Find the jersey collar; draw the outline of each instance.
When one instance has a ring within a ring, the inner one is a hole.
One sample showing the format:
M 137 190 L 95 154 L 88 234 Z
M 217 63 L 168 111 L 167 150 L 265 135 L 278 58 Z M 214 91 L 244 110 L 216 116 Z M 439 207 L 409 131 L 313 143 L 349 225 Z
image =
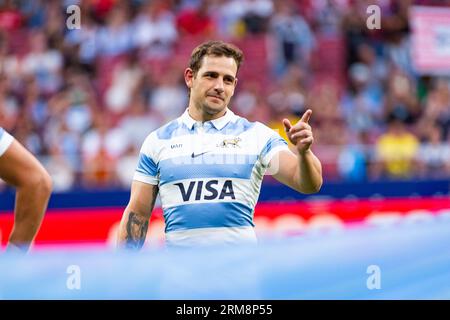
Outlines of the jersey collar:
M 217 119 L 209 121 L 217 130 L 220 130 L 224 128 L 230 121 L 234 121 L 237 117 L 231 110 L 227 108 L 225 115 Z M 188 112 L 188 108 L 187 108 L 181 117 L 181 121 L 190 129 L 192 129 L 197 121 L 192 118 L 189 114 Z

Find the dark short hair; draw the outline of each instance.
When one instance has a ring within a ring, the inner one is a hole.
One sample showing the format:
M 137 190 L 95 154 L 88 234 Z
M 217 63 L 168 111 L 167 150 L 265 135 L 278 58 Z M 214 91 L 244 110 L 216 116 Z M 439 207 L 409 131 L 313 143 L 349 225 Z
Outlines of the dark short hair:
M 232 58 L 235 60 L 238 71 L 243 59 L 243 52 L 239 48 L 232 44 L 221 41 L 208 41 L 203 43 L 198 46 L 193 50 L 190 58 L 189 67 L 193 72 L 195 76 L 201 67 L 202 61 L 204 56 L 210 55 L 219 57 L 223 56 Z

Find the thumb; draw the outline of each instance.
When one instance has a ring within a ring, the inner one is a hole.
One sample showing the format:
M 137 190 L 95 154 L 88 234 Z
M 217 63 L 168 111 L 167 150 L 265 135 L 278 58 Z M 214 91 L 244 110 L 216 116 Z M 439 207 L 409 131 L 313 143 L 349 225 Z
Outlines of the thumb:
M 283 118 L 283 124 L 285 128 L 286 131 L 289 131 L 292 126 L 292 125 L 289 120 L 285 118 L 284 120 Z

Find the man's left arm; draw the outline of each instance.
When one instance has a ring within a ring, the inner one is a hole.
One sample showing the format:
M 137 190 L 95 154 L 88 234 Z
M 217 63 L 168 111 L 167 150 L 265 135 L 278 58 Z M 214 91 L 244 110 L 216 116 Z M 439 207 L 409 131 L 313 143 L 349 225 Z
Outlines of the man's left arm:
M 320 161 L 314 154 L 310 148 L 314 141 L 311 127 L 308 123 L 312 113 L 312 110 L 307 110 L 301 119 L 297 124 L 292 125 L 288 119 L 283 120 L 289 141 L 297 148 L 297 155 L 289 150 L 283 150 L 277 153 L 271 160 L 269 164 L 269 170 L 277 180 L 302 193 L 309 194 L 318 192 L 322 185 L 323 180 L 322 175 L 322 169 Z
M 7 250 L 13 251 L 20 250 L 24 252 L 28 251 L 30 246 L 33 242 L 43 220 L 52 189 L 52 179 L 46 170 L 38 160 L 21 144 L 16 140 L 14 140 L 5 152 L 0 158 L 0 178 L 12 186 L 16 187 L 16 198 L 14 212 L 14 224 L 7 245 Z

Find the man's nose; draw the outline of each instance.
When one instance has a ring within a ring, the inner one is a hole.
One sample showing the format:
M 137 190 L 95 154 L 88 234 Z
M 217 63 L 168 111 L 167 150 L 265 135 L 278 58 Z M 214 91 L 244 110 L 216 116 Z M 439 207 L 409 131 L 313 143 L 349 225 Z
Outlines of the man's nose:
M 215 91 L 220 93 L 224 92 L 224 84 L 222 79 L 218 78 L 215 83 L 214 88 Z

